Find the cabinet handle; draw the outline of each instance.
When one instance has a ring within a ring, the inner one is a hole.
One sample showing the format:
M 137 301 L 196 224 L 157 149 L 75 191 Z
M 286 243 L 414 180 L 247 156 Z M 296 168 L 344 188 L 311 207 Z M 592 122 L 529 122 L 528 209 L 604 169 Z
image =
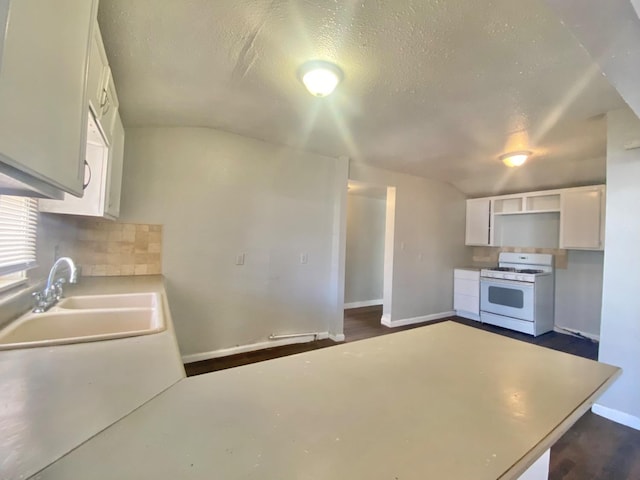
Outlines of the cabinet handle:
M 106 89 L 107 88 L 103 88 L 101 93 L 100 104 L 101 109 L 107 103 L 108 97 L 108 93 Z
M 89 163 L 85 160 L 84 159 L 85 173 L 85 181 L 83 184 L 83 192 L 87 188 L 91 181 L 92 175 L 91 167 L 90 167 Z M 87 171 L 88 173 L 88 179 L 87 176 Z
M 102 112 L 102 116 L 106 115 L 108 112 L 110 108 L 110 103 L 107 97 L 107 100 L 103 106 L 107 108 L 103 108 Z

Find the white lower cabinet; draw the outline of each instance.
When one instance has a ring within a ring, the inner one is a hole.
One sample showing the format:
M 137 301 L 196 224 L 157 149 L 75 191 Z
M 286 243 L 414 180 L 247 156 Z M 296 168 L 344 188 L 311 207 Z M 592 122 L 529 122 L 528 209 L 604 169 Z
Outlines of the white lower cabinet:
M 478 321 L 480 310 L 480 271 L 475 269 L 454 269 L 454 308 L 456 315 L 466 318 Z

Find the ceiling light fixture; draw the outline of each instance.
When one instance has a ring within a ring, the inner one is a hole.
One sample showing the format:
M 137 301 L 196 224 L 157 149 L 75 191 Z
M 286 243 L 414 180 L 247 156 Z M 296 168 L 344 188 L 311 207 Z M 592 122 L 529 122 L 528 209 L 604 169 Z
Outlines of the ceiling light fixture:
M 298 73 L 300 79 L 310 93 L 315 96 L 320 97 L 324 97 L 331 94 L 344 77 L 342 70 L 337 66 L 331 63 L 323 61 L 310 61 L 301 66 Z
M 518 151 L 516 152 L 512 152 L 502 155 L 499 157 L 505 165 L 509 167 L 513 167 L 522 166 L 531 155 L 533 153 L 530 151 Z

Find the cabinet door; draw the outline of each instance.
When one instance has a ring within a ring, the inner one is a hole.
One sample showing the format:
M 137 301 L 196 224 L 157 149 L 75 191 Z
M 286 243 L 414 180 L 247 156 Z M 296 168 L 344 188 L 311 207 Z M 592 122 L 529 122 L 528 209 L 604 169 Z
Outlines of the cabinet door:
M 101 106 L 100 117 L 98 121 L 101 127 L 104 137 L 109 145 L 111 145 L 114 127 L 119 105 L 114 83 L 109 67 L 107 67 L 107 82 L 105 86 L 103 105 Z
M 485 246 L 489 245 L 490 237 L 490 199 L 473 199 L 467 200 L 466 209 L 466 228 L 465 245 L 474 245 Z
M 93 113 L 94 117 L 98 120 L 100 119 L 102 110 L 106 97 L 106 84 L 108 80 L 108 62 L 102 41 L 101 35 L 97 21 L 94 25 L 94 29 L 90 48 L 89 65 L 87 81 L 87 94 L 89 106 Z
M 116 115 L 113 130 L 112 143 L 109 152 L 109 168 L 107 188 L 107 201 L 106 214 L 115 218 L 119 217 L 120 209 L 121 190 L 123 167 L 125 134 L 123 126 L 119 115 Z
M 0 161 L 63 190 L 82 195 L 84 155 L 86 140 L 86 82 L 89 46 L 96 15 L 97 0 L 11 0 L 4 39 L 0 77 Z
M 93 116 L 89 114 L 87 127 L 88 137 L 84 167 L 84 189 L 82 198 L 65 193 L 62 200 L 55 200 L 43 199 L 39 201 L 39 207 L 41 212 L 57 213 L 97 217 L 103 217 L 105 210 L 106 202 L 105 198 L 109 155 L 108 149 Z
M 569 190 L 562 193 L 561 225 L 561 235 L 560 248 L 571 249 L 577 249 L 598 250 L 603 248 L 602 235 L 602 221 L 604 190 L 600 187 L 592 189 Z
M 480 312 L 479 307 L 479 297 L 470 296 L 461 294 L 454 294 L 454 310 L 457 312 L 467 312 L 478 316 Z

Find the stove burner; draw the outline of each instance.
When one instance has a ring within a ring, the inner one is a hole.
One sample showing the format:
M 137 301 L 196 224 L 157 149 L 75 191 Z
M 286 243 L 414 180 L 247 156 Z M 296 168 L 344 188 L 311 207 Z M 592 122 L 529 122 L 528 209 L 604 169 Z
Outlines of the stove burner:
M 536 274 L 543 273 L 543 270 L 531 269 L 521 269 L 523 270 L 519 270 L 515 271 L 518 273 L 527 274 Z
M 490 268 L 491 271 L 506 272 L 516 272 L 515 268 L 505 267 L 493 267 L 495 268 Z

